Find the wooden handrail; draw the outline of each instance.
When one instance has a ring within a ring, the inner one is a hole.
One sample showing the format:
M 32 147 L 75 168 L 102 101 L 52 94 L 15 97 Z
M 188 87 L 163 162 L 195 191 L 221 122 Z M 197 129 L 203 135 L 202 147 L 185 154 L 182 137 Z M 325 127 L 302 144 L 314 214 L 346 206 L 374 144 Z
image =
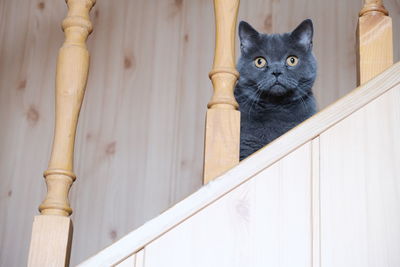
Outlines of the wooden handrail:
M 359 15 L 357 34 L 357 84 L 359 85 L 364 83 L 383 71 L 393 64 L 393 46 L 392 19 L 388 16 L 388 12 L 385 8 L 382 0 L 365 0 L 364 5 Z
M 62 27 L 65 33 L 65 41 L 60 49 L 57 62 L 56 85 L 56 117 L 54 138 L 51 157 L 48 168 L 44 173 L 47 186 L 47 195 L 39 208 L 41 215 L 35 217 L 33 225 L 28 264 L 30 266 L 68 266 L 72 233 L 72 223 L 69 216 L 72 212 L 68 198 L 70 188 L 76 177 L 73 171 L 74 144 L 78 119 L 87 81 L 89 65 L 89 55 L 86 45 L 86 41 L 93 28 L 89 18 L 89 12 L 96 0 L 67 0 L 68 14 L 62 23 Z
M 239 161 L 240 131 L 240 113 L 238 110 L 238 104 L 234 98 L 233 91 L 239 74 L 235 66 L 235 40 L 236 24 L 239 5 L 239 0 L 214 0 L 214 4 L 216 31 L 216 40 L 214 61 L 212 70 L 209 75 L 214 88 L 214 93 L 209 103 L 206 118 L 205 143 L 204 170 L 204 177 L 203 182 L 206 183 L 236 165 Z

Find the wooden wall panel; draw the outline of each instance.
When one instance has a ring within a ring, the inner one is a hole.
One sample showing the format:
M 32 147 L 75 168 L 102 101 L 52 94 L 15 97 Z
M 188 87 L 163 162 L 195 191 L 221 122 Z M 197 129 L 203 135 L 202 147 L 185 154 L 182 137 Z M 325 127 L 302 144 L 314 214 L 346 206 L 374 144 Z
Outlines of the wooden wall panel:
M 320 168 L 321 224 L 321 266 L 352 266 L 356 267 L 389 266 L 400 266 L 400 204 L 398 200 L 400 196 L 400 101 L 400 86 L 397 86 L 339 123 L 320 136 L 320 152 L 321 164 Z
M 242 185 L 187 220 L 148 245 L 145 249 L 145 267 L 172 266 L 189 266 L 198 267 L 202 266 L 217 267 L 227 266 L 231 267 L 252 266 L 310 266 L 311 261 L 311 147 L 310 142 L 304 145 Z
M 94 31 L 88 40 L 92 60 L 86 95 L 78 128 L 75 167 L 78 178 L 72 188 L 71 199 L 75 232 L 71 263 L 76 264 L 156 215 L 201 186 L 204 117 L 207 103 L 211 95 L 211 84 L 207 76 L 212 64 L 214 40 L 214 22 L 212 1 L 177 0 L 155 1 L 135 0 L 115 0 L 111 1 L 98 1 L 92 13 Z M 64 38 L 59 25 L 66 12 L 65 1 L 39 0 L 1 0 L 0 5 L 0 128 L 0 266 L 25 266 L 33 215 L 44 196 L 45 186 L 42 173 L 46 168 L 49 155 L 53 128 L 55 63 L 57 52 Z M 292 0 L 242 0 L 238 18 L 248 21 L 260 30 L 281 32 L 291 30 L 304 18 L 311 17 L 315 25 L 315 52 L 319 62 L 319 76 L 314 90 L 322 108 L 355 87 L 355 24 L 362 1 Z M 393 18 L 395 46 L 395 62 L 399 57 L 399 31 L 400 25 L 399 6 L 396 0 L 386 0 L 385 4 Z
M 43 5 L 39 5 L 39 1 L 0 1 L 0 150 L 0 266 L 26 266 L 27 262 L 33 216 L 38 213 L 38 206 L 45 196 L 45 184 L 42 173 L 46 169 L 50 154 L 54 115 L 54 94 L 55 64 L 58 47 L 62 44 L 63 36 L 60 25 L 60 20 L 65 14 L 66 8 L 55 1 L 48 1 Z

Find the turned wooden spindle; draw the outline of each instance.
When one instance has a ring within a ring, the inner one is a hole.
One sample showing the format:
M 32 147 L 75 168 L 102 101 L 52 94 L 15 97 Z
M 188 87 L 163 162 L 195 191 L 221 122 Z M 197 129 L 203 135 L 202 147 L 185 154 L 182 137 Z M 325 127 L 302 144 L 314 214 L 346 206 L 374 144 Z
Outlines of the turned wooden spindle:
M 366 82 L 380 73 L 389 67 L 393 64 L 393 54 L 392 19 L 388 16 L 388 12 L 385 8 L 382 0 L 364 0 L 364 6 L 359 14 L 357 33 L 357 83 L 360 85 Z
M 35 217 L 33 225 L 28 266 L 67 266 L 69 261 L 70 248 L 72 236 L 72 222 L 68 216 L 72 213 L 68 198 L 70 188 L 76 177 L 73 171 L 74 144 L 78 118 L 83 99 L 88 75 L 89 63 L 89 55 L 86 45 L 86 41 L 93 28 L 89 18 L 89 13 L 96 0 L 67 0 L 68 14 L 62 24 L 65 35 L 65 41 L 60 49 L 57 62 L 56 85 L 56 117 L 54 137 L 51 157 L 48 168 L 44 173 L 45 180 L 47 185 L 47 196 L 39 207 L 41 215 Z
M 237 16 L 239 5 L 239 0 L 214 0 L 214 6 L 216 29 L 216 38 L 215 53 L 213 67 L 209 75 L 214 88 L 214 92 L 208 107 L 206 118 L 205 147 L 204 170 L 204 177 L 203 182 L 206 183 L 236 165 L 239 161 L 240 131 L 240 113 L 238 110 L 238 104 L 235 99 L 233 93 L 234 88 L 239 75 L 235 66 L 235 37 Z

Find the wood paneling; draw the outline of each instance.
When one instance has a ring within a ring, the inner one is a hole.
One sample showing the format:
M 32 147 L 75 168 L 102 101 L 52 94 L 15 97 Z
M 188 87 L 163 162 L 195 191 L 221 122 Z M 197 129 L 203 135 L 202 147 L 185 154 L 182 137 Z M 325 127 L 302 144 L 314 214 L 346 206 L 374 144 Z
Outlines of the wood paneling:
M 398 200 L 400 196 L 400 109 L 400 86 L 397 86 L 339 123 L 320 136 L 321 178 L 320 182 L 321 190 L 321 254 L 322 266 L 347 266 L 362 267 L 385 266 L 395 267 L 400 265 L 400 204 Z
M 230 266 L 234 267 L 251 266 L 310 266 L 311 260 L 311 208 L 310 204 L 311 174 L 311 144 L 307 143 L 231 192 L 204 209 L 148 245 L 145 249 L 145 267 L 172 266 L 191 266 L 195 267 L 206 266 L 213 267 Z
M 170 0 L 166 1 L 116 0 L 98 1 L 91 14 L 95 29 L 89 40 L 89 50 L 92 56 L 87 90 L 78 128 L 75 164 L 77 179 L 72 188 L 71 205 L 73 209 L 74 233 L 71 263 L 76 264 L 161 212 L 199 187 L 202 179 L 204 116 L 212 90 L 207 74 L 211 67 L 214 44 L 214 21 L 211 1 Z M 38 0 L 1 0 L 0 5 L 0 138 L 0 266 L 22 266 L 26 264 L 32 221 L 45 194 L 45 185 L 41 174 L 47 167 L 53 131 L 54 117 L 54 87 L 56 55 L 63 39 L 59 21 L 65 16 L 66 8 L 64 1 Z M 319 75 L 314 89 L 322 108 L 355 87 L 355 34 L 357 15 L 362 5 L 361 1 L 292 0 L 242 0 L 238 18 L 249 21 L 259 30 L 282 32 L 292 29 L 304 18 L 311 17 L 315 25 L 314 47 L 319 64 Z M 396 62 L 399 58 L 400 18 L 398 1 L 386 0 L 385 5 L 393 19 L 395 47 L 394 56 Z
M 18 1 L 0 1 L 0 160 L 0 266 L 26 266 L 27 263 L 33 216 L 38 214 L 38 206 L 45 197 L 45 184 L 42 173 L 47 167 L 51 147 L 54 124 L 54 97 L 55 64 L 58 50 L 64 38 L 60 25 L 60 20 L 66 16 L 66 5 L 57 1 L 46 1 L 41 5 L 39 1 Z
M 311 140 L 312 158 L 312 171 L 311 182 L 312 186 L 311 197 L 311 204 L 312 214 L 311 218 L 312 228 L 312 267 L 321 267 L 321 252 L 320 223 L 320 141 L 319 136 Z

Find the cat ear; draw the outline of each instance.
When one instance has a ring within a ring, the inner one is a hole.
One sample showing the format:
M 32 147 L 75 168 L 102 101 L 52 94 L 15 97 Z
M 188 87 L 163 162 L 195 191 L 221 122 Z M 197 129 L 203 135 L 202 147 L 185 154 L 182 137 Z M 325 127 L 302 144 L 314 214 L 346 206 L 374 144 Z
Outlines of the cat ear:
M 313 24 L 311 19 L 307 19 L 300 23 L 297 27 L 291 34 L 292 40 L 296 42 L 298 44 L 304 47 L 308 50 L 312 48 L 313 28 Z
M 242 51 L 248 49 L 252 44 L 257 37 L 258 39 L 259 34 L 251 25 L 244 21 L 241 21 L 239 24 L 239 32 L 240 46 Z

